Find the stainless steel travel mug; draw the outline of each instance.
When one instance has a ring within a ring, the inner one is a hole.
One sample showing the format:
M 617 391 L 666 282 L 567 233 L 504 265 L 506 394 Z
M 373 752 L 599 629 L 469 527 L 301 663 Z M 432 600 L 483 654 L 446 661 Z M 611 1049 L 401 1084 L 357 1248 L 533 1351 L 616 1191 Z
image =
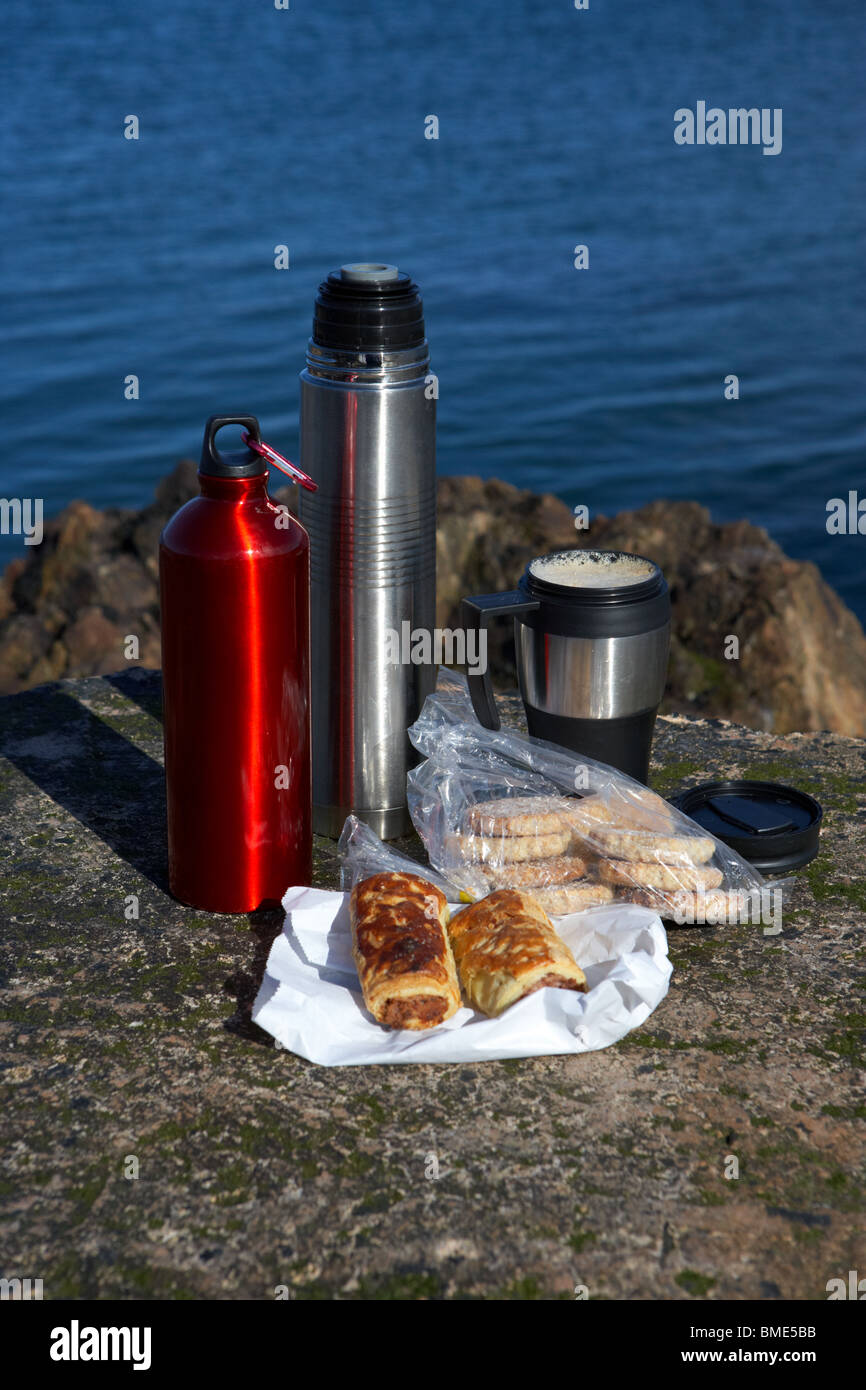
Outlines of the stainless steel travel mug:
M 572 550 L 537 557 L 528 564 L 517 590 L 501 594 L 476 596 L 462 600 L 462 621 L 465 629 L 486 627 L 494 616 L 514 617 L 518 679 L 530 734 L 618 768 L 640 782 L 647 781 L 654 722 L 665 687 L 670 636 L 670 599 L 664 575 L 653 561 L 623 552 Z M 500 724 L 487 671 L 467 677 L 475 714 L 485 727 L 498 729 Z
M 411 633 L 420 628 L 432 634 L 435 621 L 435 380 L 431 378 L 421 296 L 408 275 L 387 264 L 354 264 L 331 273 L 319 288 L 300 396 L 300 466 L 317 480 L 318 491 L 301 496 L 301 518 L 311 544 L 313 830 L 337 838 L 347 815 L 353 812 L 386 840 L 412 829 L 406 805 L 406 774 L 415 757 L 406 733 L 436 681 L 436 665 L 404 662 Z

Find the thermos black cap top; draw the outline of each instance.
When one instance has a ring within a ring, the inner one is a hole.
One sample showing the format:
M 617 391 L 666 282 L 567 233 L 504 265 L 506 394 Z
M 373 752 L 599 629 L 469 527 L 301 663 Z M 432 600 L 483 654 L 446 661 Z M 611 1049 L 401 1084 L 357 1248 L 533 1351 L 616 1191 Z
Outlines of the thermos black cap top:
M 342 266 L 340 272 L 341 280 L 356 283 L 389 282 L 399 278 L 400 273 L 397 267 L 380 263 L 355 263 Z
M 338 271 L 331 272 L 319 288 L 314 311 L 313 340 L 319 347 L 344 351 L 361 352 L 398 351 L 419 346 L 425 342 L 423 305 L 419 290 L 408 274 L 388 263 L 347 263 Z
M 253 477 L 267 472 L 267 464 L 259 454 L 248 448 L 236 452 L 222 453 L 216 448 L 215 437 L 218 431 L 225 426 L 237 425 L 247 431 L 256 442 L 261 442 L 260 424 L 254 415 L 243 414 L 211 415 L 205 426 L 199 472 L 207 476 L 230 478 L 240 478 Z

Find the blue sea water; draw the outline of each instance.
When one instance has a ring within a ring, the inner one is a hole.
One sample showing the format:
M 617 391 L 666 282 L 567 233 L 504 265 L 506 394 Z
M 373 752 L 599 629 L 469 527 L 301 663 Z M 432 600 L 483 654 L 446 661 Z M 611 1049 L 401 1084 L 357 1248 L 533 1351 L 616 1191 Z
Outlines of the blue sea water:
M 865 489 L 866 101 L 863 0 L 734 0 L 722 5 L 683 0 L 594 0 L 582 11 L 571 0 L 292 2 L 286 11 L 265 0 L 147 0 L 147 4 L 13 0 L 4 7 L 5 87 L 1 110 L 4 451 L 0 495 L 41 496 L 48 515 L 78 496 L 97 504 L 143 505 L 177 457 L 197 454 L 206 415 L 239 407 L 259 414 L 265 437 L 292 456 L 297 444 L 298 379 L 318 280 L 346 260 L 389 260 L 410 271 L 423 289 L 434 368 L 440 378 L 439 471 L 497 476 L 609 514 L 659 497 L 700 499 L 720 521 L 745 516 L 766 527 L 792 556 L 813 560 L 864 619 L 863 536 L 827 534 L 827 499 Z M 697 105 L 783 109 L 783 150 L 773 157 L 754 146 L 676 145 L 674 111 Z M 20 538 L 0 537 L 0 560 L 24 549 Z M 140 400 L 123 399 L 127 374 L 140 377 Z M 274 246 L 289 246 L 290 269 L 274 269 Z M 740 400 L 724 399 L 725 376 L 739 376 Z M 589 269 L 573 268 L 575 245 L 589 246 Z M 124 139 L 124 117 L 138 116 L 140 139 Z M 426 116 L 438 116 L 439 140 L 425 139 Z

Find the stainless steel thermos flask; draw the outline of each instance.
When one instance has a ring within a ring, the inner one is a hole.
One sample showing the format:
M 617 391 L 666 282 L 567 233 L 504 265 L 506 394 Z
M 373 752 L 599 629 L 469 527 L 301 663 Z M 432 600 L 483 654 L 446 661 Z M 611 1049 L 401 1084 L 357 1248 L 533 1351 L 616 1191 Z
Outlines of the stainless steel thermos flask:
M 336 838 L 351 811 L 387 840 L 412 828 L 406 805 L 406 775 L 413 756 L 406 732 L 436 681 L 436 666 L 394 659 L 411 645 L 404 639 L 420 628 L 432 634 L 435 617 L 435 378 L 431 378 L 421 296 L 408 275 L 387 264 L 353 264 L 331 273 L 319 288 L 300 395 L 300 467 L 318 481 L 317 493 L 302 495 L 300 515 L 311 545 L 313 812 L 314 831 Z
M 166 525 L 160 543 L 160 584 L 169 871 L 170 891 L 184 903 L 213 912 L 236 913 L 277 905 L 288 886 L 309 884 L 312 865 L 309 690 L 309 545 L 303 528 L 268 496 L 268 467 L 253 445 L 260 445 L 259 425 L 254 416 L 211 416 L 206 425 L 199 473 L 200 495 L 187 502 Z M 224 425 L 242 425 L 252 444 L 236 453 L 220 452 L 215 437 Z

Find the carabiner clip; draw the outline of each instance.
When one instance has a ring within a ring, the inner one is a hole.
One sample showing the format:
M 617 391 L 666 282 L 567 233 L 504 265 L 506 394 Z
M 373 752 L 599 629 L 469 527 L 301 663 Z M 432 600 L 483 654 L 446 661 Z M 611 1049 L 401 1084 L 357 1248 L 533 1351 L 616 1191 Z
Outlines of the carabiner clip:
M 247 446 L 289 477 L 309 491 L 313 492 L 317 490 L 317 484 L 294 464 L 263 441 L 259 442 L 253 439 L 249 432 L 243 432 L 242 439 Z

